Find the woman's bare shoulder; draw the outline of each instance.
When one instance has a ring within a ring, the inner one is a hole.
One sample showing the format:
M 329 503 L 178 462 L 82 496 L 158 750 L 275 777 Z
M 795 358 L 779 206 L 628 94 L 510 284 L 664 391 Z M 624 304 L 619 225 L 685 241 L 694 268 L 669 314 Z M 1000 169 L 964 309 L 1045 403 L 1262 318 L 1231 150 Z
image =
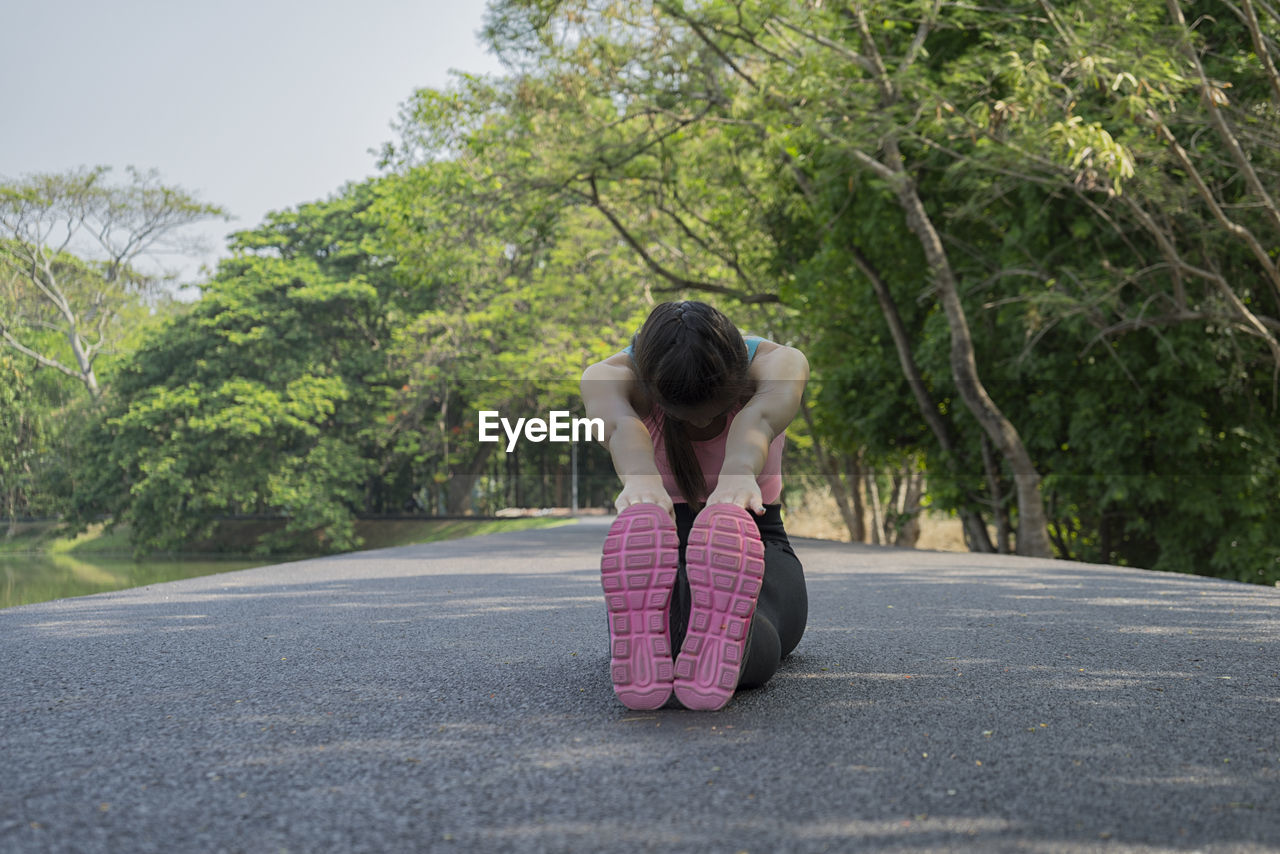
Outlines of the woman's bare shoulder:
M 625 402 L 640 417 L 647 416 L 651 407 L 649 401 L 638 381 L 634 365 L 630 355 L 624 350 L 590 366 L 583 373 L 581 385 L 584 401 L 590 406 L 594 403 L 609 401 L 617 403 Z
M 776 379 L 807 380 L 809 372 L 808 360 L 801 351 L 793 347 L 776 343 L 767 339 L 761 339 L 757 347 L 756 355 L 751 364 L 750 374 L 753 379 L 762 380 Z

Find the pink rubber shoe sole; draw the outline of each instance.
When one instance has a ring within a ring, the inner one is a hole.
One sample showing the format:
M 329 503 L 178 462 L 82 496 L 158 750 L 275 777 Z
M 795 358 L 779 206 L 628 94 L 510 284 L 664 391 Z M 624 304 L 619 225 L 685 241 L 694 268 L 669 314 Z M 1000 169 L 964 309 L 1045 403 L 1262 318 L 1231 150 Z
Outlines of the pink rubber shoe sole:
M 747 511 L 733 504 L 714 504 L 699 513 L 689 534 L 685 562 L 692 602 L 687 633 L 675 665 L 674 694 L 687 709 L 714 710 L 722 708 L 735 692 L 741 670 L 749 630 L 761 588 L 764 571 L 764 549 L 755 522 Z
M 611 526 L 605 541 L 601 563 L 601 581 L 608 611 L 611 649 L 611 675 L 616 695 L 626 707 L 638 710 L 657 709 L 664 705 L 671 695 L 674 668 L 669 631 L 669 606 L 678 566 L 678 537 L 675 527 L 667 513 L 655 504 L 630 506 L 621 512 Z

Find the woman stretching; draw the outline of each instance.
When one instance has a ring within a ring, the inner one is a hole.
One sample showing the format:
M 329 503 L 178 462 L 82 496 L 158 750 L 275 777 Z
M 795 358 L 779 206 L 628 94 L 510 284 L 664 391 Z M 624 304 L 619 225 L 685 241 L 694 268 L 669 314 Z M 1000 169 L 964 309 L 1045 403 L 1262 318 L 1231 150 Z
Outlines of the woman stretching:
M 587 416 L 604 421 L 604 441 L 623 486 L 615 502 L 619 513 L 606 538 L 601 566 L 610 630 L 612 679 L 617 696 L 629 709 L 661 708 L 673 694 L 687 709 L 723 708 L 736 689 L 762 686 L 801 639 L 807 620 L 807 597 L 802 568 L 789 543 L 780 514 L 781 460 L 785 429 L 797 413 L 808 374 L 808 363 L 801 351 L 755 337 L 744 337 L 725 315 L 707 304 L 689 301 L 656 305 L 628 348 L 584 371 L 581 385 Z

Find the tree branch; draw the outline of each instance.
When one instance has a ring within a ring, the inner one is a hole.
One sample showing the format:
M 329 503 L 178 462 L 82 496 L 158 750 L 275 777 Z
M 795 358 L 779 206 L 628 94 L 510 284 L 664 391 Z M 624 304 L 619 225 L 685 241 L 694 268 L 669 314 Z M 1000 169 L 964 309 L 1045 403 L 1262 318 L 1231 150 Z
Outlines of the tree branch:
M 933 433 L 941 449 L 948 455 L 954 455 L 956 450 L 949 431 L 938 413 L 936 404 L 930 396 L 912 352 L 909 337 L 887 284 L 859 247 L 851 246 L 849 250 L 854 263 L 871 284 L 889 329 L 903 374 L 915 399 L 922 418 Z
M 1147 212 L 1130 196 L 1126 195 L 1121 198 L 1156 241 L 1162 252 L 1170 263 L 1195 276 L 1213 284 L 1237 313 L 1246 323 L 1266 344 L 1271 351 L 1274 363 L 1273 372 L 1273 408 L 1277 402 L 1277 397 L 1280 393 L 1280 343 L 1267 327 L 1238 297 L 1219 272 L 1198 268 L 1182 259 L 1173 243 Z
M 855 9 L 855 21 L 869 53 L 869 61 L 871 65 L 871 69 L 881 93 L 883 105 L 887 106 L 897 100 L 896 88 L 881 57 L 877 46 L 868 26 L 864 9 L 859 4 Z
M 611 210 L 600 199 L 595 176 L 591 175 L 587 179 L 591 189 L 591 194 L 583 194 L 579 191 L 573 191 L 585 198 L 604 215 L 619 235 L 640 257 L 653 272 L 669 282 L 675 287 L 671 290 L 686 288 L 729 296 L 745 304 L 775 303 L 780 301 L 776 294 L 746 294 L 734 289 L 708 282 L 685 278 L 667 269 L 646 250 Z
M 940 11 L 941 5 L 941 0 L 934 0 L 932 8 L 927 16 L 921 20 L 914 38 L 903 60 L 898 69 L 898 76 L 902 75 L 917 59 Z
M 853 148 L 849 152 L 856 160 L 881 178 L 896 186 L 898 182 L 904 180 L 904 176 L 894 171 L 884 164 L 857 148 Z
M 11 348 L 31 358 L 43 366 L 57 370 L 83 383 L 84 378 L 81 373 L 67 367 L 56 360 L 45 356 L 25 346 L 12 335 L 6 327 L 0 325 L 0 335 Z
M 1260 199 L 1278 239 L 1280 239 L 1280 211 L 1265 188 L 1234 134 L 1229 127 L 1219 107 L 1214 88 L 1207 76 L 1195 50 L 1189 43 L 1183 42 L 1183 52 L 1192 63 L 1201 81 L 1203 99 L 1213 124 L 1251 190 Z M 1186 25 L 1178 0 L 1167 0 L 1167 5 L 1174 20 L 1179 26 L 1185 29 Z M 1270 272 L 1280 295 L 1280 277 L 1272 264 Z M 1259 56 L 1266 56 L 1266 50 L 1259 50 Z M 1273 85 L 1280 86 L 1280 80 L 1273 80 Z M 1272 66 L 1269 70 L 1273 76 L 1276 70 Z M 1264 250 L 1263 257 L 1269 259 Z
M 1147 114 L 1165 140 L 1214 216 L 1227 231 L 1247 244 L 1275 289 L 1277 297 L 1280 300 L 1280 271 L 1252 231 L 1234 222 L 1226 215 L 1187 153 L 1158 114 L 1153 109 L 1148 109 Z
M 749 287 L 753 284 L 748 277 L 735 256 L 714 248 L 703 238 L 695 233 L 679 214 L 663 205 L 658 205 L 657 209 L 674 221 L 679 229 L 697 245 L 709 254 L 719 259 L 733 270 L 738 279 L 745 285 Z M 673 192 L 673 196 L 681 207 L 706 227 L 712 228 L 712 226 L 688 208 L 679 195 Z M 733 241 L 728 241 L 731 246 Z
M 759 88 L 755 80 L 735 63 L 731 57 L 704 32 L 702 26 L 691 18 L 669 4 L 664 3 L 659 6 L 665 13 L 678 20 L 683 21 L 708 48 L 738 76 L 746 82 L 754 89 Z
M 1251 0 L 1242 0 L 1242 16 L 1250 32 L 1255 49 L 1255 53 L 1262 64 L 1272 91 L 1273 100 L 1280 106 L 1280 73 L 1272 59 L 1269 47 L 1265 42 L 1258 19 Z
M 802 29 L 783 19 L 778 19 L 778 23 L 783 27 L 799 35 L 835 52 L 842 58 L 856 65 L 869 73 L 876 73 L 876 69 L 871 60 L 841 44 L 818 33 Z

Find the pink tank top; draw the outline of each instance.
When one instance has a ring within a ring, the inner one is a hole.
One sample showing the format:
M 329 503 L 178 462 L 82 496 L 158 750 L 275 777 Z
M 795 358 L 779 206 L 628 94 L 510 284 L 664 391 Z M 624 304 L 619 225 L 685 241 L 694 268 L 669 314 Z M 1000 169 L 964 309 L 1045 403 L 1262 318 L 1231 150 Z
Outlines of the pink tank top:
M 740 410 L 740 404 L 729 412 L 724 430 L 712 439 L 693 441 L 695 456 L 704 475 L 709 494 L 715 490 L 724 459 L 728 434 L 733 421 Z M 661 410 L 654 407 L 649 415 L 642 419 L 651 436 L 654 447 L 656 465 L 662 477 L 664 486 L 673 503 L 688 503 L 680 491 L 665 452 L 665 444 L 662 431 L 663 415 Z M 782 488 L 781 461 L 785 438 L 785 432 L 776 436 L 770 444 L 765 464 L 757 479 L 761 492 L 763 504 L 778 504 Z

